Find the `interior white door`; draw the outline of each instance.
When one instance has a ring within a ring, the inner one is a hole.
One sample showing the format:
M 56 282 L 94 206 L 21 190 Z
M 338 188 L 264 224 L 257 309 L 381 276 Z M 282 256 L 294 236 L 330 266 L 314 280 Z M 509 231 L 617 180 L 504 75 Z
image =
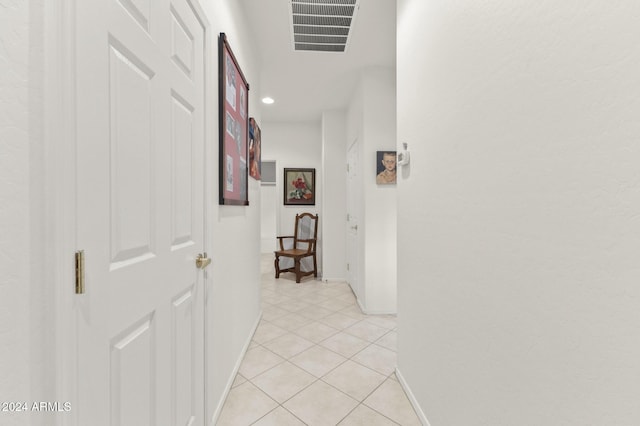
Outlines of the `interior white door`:
M 85 251 L 86 293 L 75 297 L 77 320 L 77 402 L 74 409 L 77 425 L 204 425 L 204 273 L 196 268 L 195 259 L 204 249 L 204 120 L 204 30 L 187 0 L 76 0 L 76 44 L 77 218 L 77 247 Z
M 359 248 L 358 225 L 362 203 L 362 195 L 359 167 L 359 144 L 357 138 L 349 148 L 347 154 L 347 220 L 346 224 L 347 246 L 347 280 L 358 299 L 361 306 L 364 299 L 364 290 L 361 285 L 359 277 Z

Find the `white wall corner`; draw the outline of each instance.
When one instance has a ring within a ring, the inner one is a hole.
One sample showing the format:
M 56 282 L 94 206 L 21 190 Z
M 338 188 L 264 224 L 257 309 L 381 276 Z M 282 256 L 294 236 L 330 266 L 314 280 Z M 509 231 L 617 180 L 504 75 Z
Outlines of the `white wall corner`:
M 423 410 L 400 371 L 398 367 L 396 367 L 395 373 L 402 388 L 407 396 L 419 419 L 424 426 L 431 426 Z

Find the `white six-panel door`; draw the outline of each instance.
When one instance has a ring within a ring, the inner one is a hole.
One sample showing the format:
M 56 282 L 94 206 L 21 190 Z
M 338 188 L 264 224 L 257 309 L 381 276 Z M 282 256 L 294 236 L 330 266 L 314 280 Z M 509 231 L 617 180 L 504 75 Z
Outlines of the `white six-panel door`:
M 86 293 L 75 297 L 78 369 L 76 373 L 78 394 L 77 423 L 81 425 L 204 425 L 204 321 L 203 272 L 197 269 L 194 261 L 203 248 L 204 59 L 204 31 L 186 0 L 77 0 L 76 4 L 77 140 L 77 247 L 85 252 Z

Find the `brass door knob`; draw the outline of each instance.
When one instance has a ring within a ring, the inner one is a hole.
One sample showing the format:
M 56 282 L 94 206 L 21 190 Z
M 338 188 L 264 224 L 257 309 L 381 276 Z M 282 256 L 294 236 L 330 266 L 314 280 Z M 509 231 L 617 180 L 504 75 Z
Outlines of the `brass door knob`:
M 211 262 L 211 258 L 208 258 L 206 253 L 202 254 L 198 254 L 197 258 L 196 259 L 196 264 L 197 268 L 202 269 L 206 268 Z

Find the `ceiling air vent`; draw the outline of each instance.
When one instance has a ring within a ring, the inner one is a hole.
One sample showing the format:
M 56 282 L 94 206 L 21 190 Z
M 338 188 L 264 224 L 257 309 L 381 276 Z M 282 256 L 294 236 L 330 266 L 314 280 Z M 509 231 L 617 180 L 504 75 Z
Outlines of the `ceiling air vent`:
M 303 51 L 344 52 L 350 36 L 350 29 L 359 5 L 359 0 L 291 0 L 291 26 L 293 33 L 293 39 L 294 50 Z

